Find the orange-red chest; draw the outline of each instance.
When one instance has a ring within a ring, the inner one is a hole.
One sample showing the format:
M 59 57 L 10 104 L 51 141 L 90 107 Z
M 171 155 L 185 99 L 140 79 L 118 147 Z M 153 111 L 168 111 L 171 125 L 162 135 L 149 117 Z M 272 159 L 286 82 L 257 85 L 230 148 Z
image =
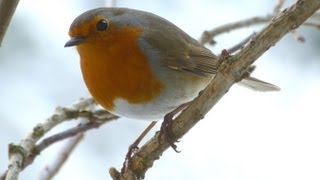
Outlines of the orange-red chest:
M 158 96 L 164 88 L 164 84 L 158 80 L 151 70 L 149 62 L 146 56 L 142 53 L 138 44 L 137 39 L 141 33 L 140 29 L 124 28 L 120 31 L 109 32 L 109 38 L 105 39 L 101 39 L 97 38 L 86 43 L 81 44 L 77 48 L 81 58 L 81 68 L 84 80 L 92 96 L 104 107 L 109 110 L 116 108 L 114 102 L 117 98 L 121 98 L 133 104 L 142 104 L 148 102 Z

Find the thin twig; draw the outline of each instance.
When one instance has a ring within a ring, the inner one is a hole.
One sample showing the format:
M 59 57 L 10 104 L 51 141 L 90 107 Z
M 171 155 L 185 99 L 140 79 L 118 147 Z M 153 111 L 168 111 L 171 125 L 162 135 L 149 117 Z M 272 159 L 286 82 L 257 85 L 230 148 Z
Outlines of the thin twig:
M 273 14 L 275 14 L 275 15 L 280 13 L 281 9 L 282 8 L 285 1 L 286 0 L 276 0 L 276 2 L 275 6 L 273 10 Z
M 7 171 L 3 172 L 5 173 L 2 173 L 1 177 L 0 175 L 0 180 L 5 180 L 7 173 Z
M 56 159 L 56 161 L 50 166 L 46 166 L 41 175 L 40 179 L 45 180 L 51 180 L 59 171 L 62 167 L 65 162 L 66 162 L 70 155 L 78 144 L 79 144 L 82 139 L 83 139 L 84 135 L 82 133 L 80 134 L 79 134 L 75 137 L 69 140 L 66 145 L 63 149 L 62 151 Z
M 106 0 L 106 4 L 105 2 L 106 6 L 107 7 L 116 7 L 117 3 L 117 0 Z
M 318 22 L 310 22 L 312 21 L 308 22 L 307 20 L 307 22 L 303 24 L 306 26 L 307 26 L 315 28 L 319 30 L 320 30 L 320 22 L 316 23 Z
M 27 163 L 28 158 L 34 154 L 38 154 L 39 153 L 51 145 L 57 142 L 71 137 L 84 132 L 91 129 L 100 127 L 100 126 L 105 123 L 89 122 L 85 124 L 80 124 L 76 127 L 66 130 L 57 134 L 51 136 L 45 139 L 40 143 L 36 147 L 34 151 L 37 153 L 30 154 L 30 155 L 26 160 L 24 164 Z M 111 120 L 110 118 L 109 120 Z
M 54 127 L 59 124 L 65 121 L 81 117 L 89 119 L 96 118 L 91 115 L 93 114 L 88 112 L 96 108 L 97 105 L 93 99 L 89 98 L 90 99 L 83 99 L 76 103 L 75 103 L 69 107 L 61 108 L 63 107 L 58 107 L 53 115 L 46 120 L 46 122 L 39 124 L 35 127 L 31 133 L 29 133 L 25 139 L 22 139 L 19 145 L 15 145 L 11 144 L 9 147 L 9 163 L 7 172 L 6 176 L 6 180 L 17 180 L 20 172 L 22 169 L 23 162 L 33 151 L 36 144 L 39 140 L 41 138 L 49 131 Z
M 130 163 L 130 159 L 134 153 L 138 150 L 138 146 L 140 143 L 150 131 L 155 125 L 156 125 L 157 121 L 152 121 L 148 126 L 139 136 L 134 142 L 134 143 L 130 145 L 127 153 L 125 157 L 125 159 L 123 163 L 123 168 L 122 166 L 121 172 L 125 172 L 126 168 L 128 167 Z
M 212 42 L 213 38 L 221 34 L 245 27 L 248 27 L 253 25 L 262 24 L 270 21 L 273 16 L 272 15 L 268 15 L 264 17 L 254 17 L 236 22 L 233 23 L 229 23 L 218 27 L 212 30 L 203 32 L 202 36 L 199 41 L 202 44 L 204 44 Z
M 295 29 L 296 30 L 292 30 L 291 33 L 291 34 L 295 39 L 296 40 L 301 43 L 304 43 L 306 40 L 304 36 L 300 33 L 299 32 L 299 31 Z
M 235 22 L 226 24 L 213 29 L 208 31 L 204 31 L 199 41 L 202 45 L 208 43 L 212 45 L 215 44 L 214 38 L 219 35 L 228 32 L 238 29 L 251 26 L 256 25 L 267 23 L 275 16 L 279 14 L 282 6 L 283 6 L 284 0 L 277 0 L 277 2 L 274 8 L 273 13 L 265 16 L 261 16 L 253 17 L 248 19 L 242 20 Z M 316 11 L 318 12 L 311 16 L 309 20 L 313 20 L 315 19 L 320 20 L 320 12 Z M 306 21 L 306 26 L 311 27 L 319 28 L 319 23 L 317 24 L 310 23 L 309 21 Z M 303 38 L 301 34 L 299 38 L 295 38 L 300 42 L 302 41 L 299 41 Z M 292 32 L 294 33 L 294 37 L 297 37 L 297 32 Z
M 271 47 L 275 45 L 283 36 L 299 26 L 318 9 L 320 8 L 320 0 L 299 0 L 286 10 L 277 16 L 250 41 L 241 51 L 221 63 L 218 72 L 213 80 L 200 96 L 193 101 L 190 106 L 185 109 L 174 121 L 171 129 L 174 140 L 180 139 L 185 134 L 198 122 L 202 119 L 209 110 L 216 104 L 235 82 L 239 81 L 250 65 Z M 110 171 L 114 177 L 123 180 L 144 178 L 146 171 L 153 165 L 154 161 L 160 158 L 161 154 L 170 146 L 169 143 L 162 139 L 159 144 L 158 139 L 159 133 L 155 133 L 157 134 L 143 146 L 138 151 L 131 159 L 131 164 L 129 169 L 124 173 L 122 177 L 117 176 L 117 173 L 113 167 Z
M 17 6 L 19 2 L 19 0 L 1 0 L 0 3 L 0 46 L 1 46 L 3 39 L 8 28 L 10 22 Z
M 233 54 L 235 52 L 239 50 L 254 37 L 256 33 L 253 33 L 246 38 L 237 44 L 232 47 L 227 49 L 227 51 L 229 54 Z
M 100 126 L 117 118 L 119 118 L 118 117 L 109 113 L 110 117 L 107 118 L 103 120 L 97 121 L 91 121 L 87 123 L 83 124 L 79 124 L 79 125 L 75 127 L 51 136 L 43 140 L 36 146 L 32 152 L 24 161 L 22 166 L 22 170 L 28 166 L 28 165 L 32 164 L 35 158 L 45 149 L 53 144 L 62 140 L 66 139 L 95 128 L 99 128 Z

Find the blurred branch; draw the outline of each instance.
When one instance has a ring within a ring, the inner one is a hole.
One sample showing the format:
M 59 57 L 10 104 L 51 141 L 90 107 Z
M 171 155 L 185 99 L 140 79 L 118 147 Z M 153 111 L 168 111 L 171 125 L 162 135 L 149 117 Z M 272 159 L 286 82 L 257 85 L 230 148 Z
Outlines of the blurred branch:
M 297 30 L 292 30 L 291 33 L 293 35 L 294 39 L 298 41 L 299 42 L 304 43 L 306 40 L 304 36 Z
M 273 14 L 275 15 L 280 13 L 281 9 L 282 8 L 285 1 L 286 0 L 276 0 L 276 3 L 273 10 Z
M 193 101 L 190 106 L 185 109 L 174 121 L 172 127 L 172 134 L 175 138 L 175 140 L 179 139 L 191 129 L 196 123 L 200 121 L 211 108 L 221 99 L 223 95 L 227 93 L 231 86 L 236 82 L 242 79 L 242 75 L 246 72 L 247 68 L 271 47 L 275 45 L 284 35 L 297 28 L 313 14 L 316 10 L 320 8 L 320 0 L 299 0 L 290 7 L 273 18 L 268 25 L 261 30 L 249 43 L 236 54 L 227 58 L 221 62 L 218 72 L 213 80 L 200 96 Z M 144 178 L 146 172 L 153 164 L 155 160 L 159 159 L 163 153 L 170 145 L 162 137 L 160 143 L 158 140 L 159 132 L 157 132 L 154 137 L 141 147 L 131 159 L 127 171 L 121 176 L 119 172 L 114 168 L 110 168 L 110 175 L 115 179 L 128 180 L 132 180 Z
M 208 43 L 212 45 L 216 44 L 215 43 L 214 38 L 219 35 L 225 33 L 238 29 L 255 25 L 262 24 L 270 22 L 273 18 L 279 14 L 280 10 L 283 6 L 284 0 L 277 0 L 276 4 L 273 10 L 273 14 L 270 14 L 265 16 L 261 16 L 253 17 L 248 19 L 242 20 L 235 22 L 226 24 L 213 29 L 208 31 L 204 31 L 199 41 L 202 45 Z M 303 24 L 309 27 L 314 27 L 319 29 L 320 25 L 320 21 L 319 23 L 310 23 L 309 20 L 311 21 L 314 19 L 320 20 L 319 15 L 320 17 L 319 12 L 316 12 L 313 16 L 309 17 L 311 18 Z M 293 34 L 295 38 L 296 39 L 300 42 L 304 42 L 304 37 L 295 30 L 293 30 Z
M 320 21 L 320 9 L 316 11 L 308 20 L 308 21 L 311 20 L 311 21 L 314 20 Z
M 80 142 L 83 138 L 85 136 L 81 133 L 82 134 L 79 134 L 75 137 L 69 140 L 64 149 L 63 150 L 56 159 L 56 161 L 50 166 L 46 166 L 40 178 L 40 179 L 45 180 L 51 180 L 59 171 L 70 155 L 75 148 Z
M 214 37 L 215 37 L 221 34 L 229 32 L 233 30 L 239 29 L 244 27 L 248 27 L 253 25 L 262 24 L 268 22 L 272 19 L 273 16 L 272 15 L 268 15 L 264 17 L 254 17 L 247 19 L 235 22 L 222 25 L 209 31 L 204 31 L 199 41 L 201 44 L 205 44 L 208 43 L 212 45 L 215 44 Z
M 2 42 L 8 27 L 12 17 L 19 2 L 19 0 L 1 0 L 0 3 L 0 45 L 1 47 Z
M 247 43 L 257 34 L 255 33 L 253 33 L 246 38 L 237 44 L 227 49 L 227 51 L 229 54 L 233 54 L 235 52 L 239 50 Z
M 116 7 L 117 1 L 118 0 L 104 0 L 106 1 L 105 5 L 106 3 L 106 7 Z
M 4 176 L 6 176 L 6 180 L 14 180 L 18 179 L 19 173 L 23 170 L 24 166 L 24 162 L 29 157 L 35 156 L 35 153 L 38 153 L 42 146 L 42 150 L 52 143 L 70 136 L 73 133 L 70 133 L 75 131 L 79 133 L 85 130 L 82 126 L 78 127 L 74 130 L 67 131 L 68 133 L 64 133 L 65 137 L 58 134 L 60 138 L 52 138 L 51 142 L 45 141 L 48 145 L 39 144 L 40 147 L 36 146 L 36 143 L 48 132 L 53 128 L 61 123 L 72 119 L 81 118 L 85 118 L 92 122 L 102 123 L 108 121 L 104 121 L 107 116 L 102 116 L 101 111 L 93 111 L 97 106 L 96 102 L 91 98 L 87 99 L 82 99 L 69 107 L 58 107 L 52 116 L 47 119 L 46 122 L 37 125 L 29 135 L 24 139 L 22 139 L 19 145 L 9 145 L 9 163 L 7 172 Z M 112 115 L 104 110 L 105 114 L 109 114 L 108 118 L 115 119 L 119 117 Z M 4 179 L 3 176 L 0 179 Z M 58 137 L 57 136 L 52 137 Z M 28 165 L 28 163 L 25 164 Z
M 307 22 L 303 25 L 316 28 L 319 30 L 320 30 L 320 23 L 312 22 Z

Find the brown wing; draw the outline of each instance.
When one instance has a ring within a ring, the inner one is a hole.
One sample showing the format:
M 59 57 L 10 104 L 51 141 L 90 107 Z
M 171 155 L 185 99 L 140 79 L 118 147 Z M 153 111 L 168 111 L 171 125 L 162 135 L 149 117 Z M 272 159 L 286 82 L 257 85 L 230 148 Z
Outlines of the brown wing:
M 194 39 L 173 24 L 164 19 L 157 16 L 150 15 L 152 16 L 144 17 L 150 20 L 148 28 L 144 27 L 143 40 L 146 41 L 153 51 L 160 56 L 163 64 L 170 68 L 190 72 L 199 75 L 203 76 L 207 76 L 209 74 L 215 74 L 217 69 L 217 58 L 211 51 L 200 44 Z
M 218 58 L 209 50 L 200 44 L 184 32 L 175 26 L 169 23 L 164 20 L 167 24 L 163 23 L 161 26 L 157 24 L 153 24 L 152 28 L 148 29 L 144 35 L 144 39 L 158 56 L 160 56 L 163 64 L 170 68 L 188 72 L 202 76 L 206 76 L 209 74 L 215 74 L 217 71 L 218 62 Z M 247 87 L 254 90 L 261 91 L 277 91 L 281 89 L 274 85 L 260 80 L 252 77 L 249 77 L 242 80 L 239 84 Z
M 196 66 L 191 69 L 191 72 L 198 72 L 211 74 L 215 74 L 217 70 L 217 62 L 218 62 L 217 58 L 211 51 L 206 48 L 201 46 L 197 46 L 193 44 L 189 47 L 188 51 L 188 55 L 190 58 L 190 62 L 191 60 L 193 64 Z

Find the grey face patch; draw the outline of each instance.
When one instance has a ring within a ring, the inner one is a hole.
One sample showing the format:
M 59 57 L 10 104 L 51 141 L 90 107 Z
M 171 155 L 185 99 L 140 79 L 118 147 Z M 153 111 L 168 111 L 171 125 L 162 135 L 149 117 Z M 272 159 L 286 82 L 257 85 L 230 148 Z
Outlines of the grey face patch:
M 105 16 L 107 18 L 111 18 L 115 16 L 123 14 L 123 10 L 122 12 L 118 11 L 120 9 L 114 8 L 99 8 L 95 9 L 89 10 L 83 13 L 76 18 L 73 22 L 70 27 L 71 28 L 78 26 L 93 19 L 94 17 L 99 16 Z
M 129 9 L 123 8 L 98 8 L 90 10 L 89 10 L 78 16 L 72 23 L 70 28 L 72 28 L 89 21 L 95 17 L 98 16 L 103 16 L 120 25 L 124 25 L 126 26 L 131 25 L 141 27 L 148 26 L 148 20 L 146 20 L 145 16 L 154 16 L 153 14 L 136 10 Z
M 114 11 L 113 12 L 114 16 L 119 16 L 125 13 L 126 11 L 126 9 L 124 8 L 119 8 Z

